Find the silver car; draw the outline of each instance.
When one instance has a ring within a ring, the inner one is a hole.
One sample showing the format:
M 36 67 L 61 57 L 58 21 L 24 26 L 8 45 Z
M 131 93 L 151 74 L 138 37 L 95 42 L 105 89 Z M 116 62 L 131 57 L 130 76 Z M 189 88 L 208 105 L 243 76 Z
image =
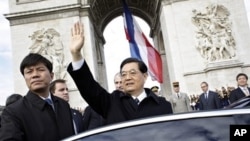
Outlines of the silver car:
M 81 141 L 233 141 L 237 140 L 243 141 L 243 136 L 240 136 L 239 134 L 241 130 L 236 130 L 244 125 L 249 131 L 244 134 L 245 138 L 249 140 L 250 130 L 250 109 L 243 104 L 245 108 L 240 107 L 236 104 L 237 108 L 232 107 L 225 109 L 209 111 L 197 111 L 186 113 L 159 116 L 134 120 L 129 121 L 102 127 L 92 130 L 87 131 L 71 137 L 64 139 L 64 141 L 70 141 L 74 140 Z M 249 103 L 250 100 L 246 102 Z

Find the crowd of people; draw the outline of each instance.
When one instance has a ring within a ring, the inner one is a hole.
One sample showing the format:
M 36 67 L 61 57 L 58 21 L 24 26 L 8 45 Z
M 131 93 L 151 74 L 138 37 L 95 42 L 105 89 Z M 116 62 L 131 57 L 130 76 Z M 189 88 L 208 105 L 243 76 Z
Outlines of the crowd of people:
M 146 64 L 142 61 L 135 58 L 127 58 L 123 60 L 120 66 L 120 72 L 115 75 L 114 82 L 116 89 L 111 94 L 106 90 L 95 80 L 81 51 L 84 46 L 84 33 L 83 26 L 79 21 L 73 25 L 71 32 L 71 42 L 69 47 L 72 59 L 67 69 L 82 97 L 89 105 L 85 110 L 83 115 L 76 110 L 71 108 L 68 102 L 69 101 L 68 90 L 65 80 L 59 79 L 52 81 L 54 77 L 53 71 L 53 66 L 51 62 L 41 55 L 36 53 L 30 53 L 23 59 L 20 65 L 20 71 L 24 78 L 27 86 L 29 90 L 25 96 L 14 99 L 11 103 L 4 108 L 1 117 L 1 121 L 0 136 L 1 140 L 21 140 L 30 141 L 59 140 L 100 126 L 112 124 L 135 119 L 158 115 L 192 111 L 192 103 L 198 104 L 196 109 L 203 110 L 218 109 L 223 107 L 219 95 L 220 93 L 224 97 L 225 90 L 214 92 L 210 90 L 207 82 L 201 82 L 202 95 L 189 97 L 187 93 L 181 92 L 179 82 L 173 82 L 173 87 L 174 93 L 167 99 L 159 95 L 159 87 L 145 88 L 144 85 L 148 76 L 148 70 Z M 247 86 L 248 77 L 245 73 L 239 73 L 236 78 L 239 87 L 230 92 L 229 101 L 233 102 L 249 94 L 250 89 Z

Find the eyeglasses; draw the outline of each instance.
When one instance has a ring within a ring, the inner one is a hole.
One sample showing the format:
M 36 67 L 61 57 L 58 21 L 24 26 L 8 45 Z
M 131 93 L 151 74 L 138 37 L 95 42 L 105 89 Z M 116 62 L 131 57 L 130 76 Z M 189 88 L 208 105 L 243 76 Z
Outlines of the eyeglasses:
M 205 86 L 201 86 L 201 88 L 204 88 L 208 86 L 203 85 Z
M 139 71 L 132 69 L 133 70 L 126 71 L 122 71 L 121 74 L 121 78 L 126 78 L 128 75 L 133 77 L 137 75 L 139 72 Z

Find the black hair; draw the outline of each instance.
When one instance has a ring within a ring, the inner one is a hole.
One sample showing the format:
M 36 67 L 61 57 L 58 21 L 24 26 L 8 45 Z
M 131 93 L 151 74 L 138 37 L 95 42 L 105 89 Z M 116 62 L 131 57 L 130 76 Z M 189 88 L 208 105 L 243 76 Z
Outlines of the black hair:
M 33 66 L 39 64 L 37 63 L 42 63 L 47 67 L 50 72 L 52 72 L 53 68 L 53 66 L 51 62 L 47 59 L 41 55 L 36 53 L 29 53 L 22 61 L 20 65 L 20 71 L 22 74 L 23 76 L 24 74 L 24 69 L 27 67 Z
M 14 103 L 23 97 L 22 95 L 18 94 L 13 94 L 9 96 L 6 100 L 6 104 L 5 105 L 7 106 L 13 103 Z
M 202 84 L 200 85 L 205 84 L 207 87 L 208 85 L 208 83 L 204 81 L 200 83 Z
M 248 80 L 248 76 L 244 73 L 239 73 L 236 77 L 236 82 L 240 76 L 244 76 L 246 79 L 247 80 Z
M 139 67 L 140 72 L 145 73 L 148 71 L 146 64 L 142 61 L 136 58 L 135 58 L 129 57 L 131 58 L 128 58 L 122 61 L 121 65 L 120 66 L 120 73 L 122 69 L 125 64 L 132 63 L 137 63 L 138 65 L 138 69 Z

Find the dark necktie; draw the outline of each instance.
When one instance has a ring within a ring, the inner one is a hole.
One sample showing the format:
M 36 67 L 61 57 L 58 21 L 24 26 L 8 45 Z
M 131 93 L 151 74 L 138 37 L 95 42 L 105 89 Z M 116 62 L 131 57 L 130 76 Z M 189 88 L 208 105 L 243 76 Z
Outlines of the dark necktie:
M 51 106 L 54 111 L 54 106 L 52 100 L 48 98 L 45 99 L 46 103 L 47 103 Z
M 140 99 L 136 98 L 134 99 L 137 105 L 138 105 L 140 101 L 138 100 Z

